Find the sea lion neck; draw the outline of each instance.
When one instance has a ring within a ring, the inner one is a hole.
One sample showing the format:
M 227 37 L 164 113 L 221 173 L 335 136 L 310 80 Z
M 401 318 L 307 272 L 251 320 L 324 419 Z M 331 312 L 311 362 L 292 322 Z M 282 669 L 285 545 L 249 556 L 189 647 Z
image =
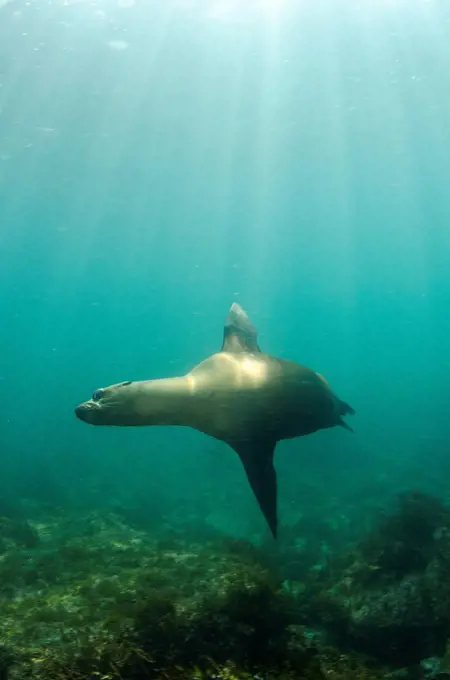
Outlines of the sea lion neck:
M 187 426 L 191 425 L 194 396 L 193 387 L 187 376 L 176 377 L 144 381 L 133 383 L 136 391 L 135 402 L 135 409 L 144 424 L 159 425 L 172 425 Z

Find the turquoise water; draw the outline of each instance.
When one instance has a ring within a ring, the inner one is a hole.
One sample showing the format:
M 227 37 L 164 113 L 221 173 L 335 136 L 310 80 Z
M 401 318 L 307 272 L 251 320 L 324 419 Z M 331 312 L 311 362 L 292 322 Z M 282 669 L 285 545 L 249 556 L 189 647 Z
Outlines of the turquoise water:
M 443 1 L 198 0 L 65 2 L 0 2 L 0 311 L 0 441 L 2 494 L 65 507 L 131 507 L 155 527 L 205 525 L 226 535 L 269 537 L 236 455 L 224 445 L 195 432 L 179 429 L 95 429 L 76 421 L 72 408 L 97 388 L 117 381 L 178 375 L 220 348 L 224 319 L 233 300 L 243 305 L 258 328 L 262 350 L 306 364 L 325 375 L 338 394 L 355 407 L 354 435 L 336 429 L 278 445 L 275 463 L 279 473 L 281 534 L 304 513 L 359 523 L 401 490 L 422 487 L 446 498 L 449 469 L 449 380 L 450 128 L 450 5 Z

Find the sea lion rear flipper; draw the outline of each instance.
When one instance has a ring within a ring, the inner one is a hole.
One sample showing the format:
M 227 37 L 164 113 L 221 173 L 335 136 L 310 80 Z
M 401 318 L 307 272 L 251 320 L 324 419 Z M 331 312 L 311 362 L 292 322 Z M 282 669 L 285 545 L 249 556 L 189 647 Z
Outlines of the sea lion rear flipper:
M 338 423 L 338 425 L 349 431 L 353 433 L 355 431 L 341 418 L 339 418 Z
M 225 323 L 223 341 L 221 352 L 244 352 L 255 353 L 260 352 L 257 340 L 257 330 L 250 320 L 247 314 L 239 304 L 233 303 L 230 309 Z
M 341 416 L 348 415 L 355 415 L 355 411 L 352 406 L 346 402 L 341 400 L 339 400 L 340 404 L 340 414 Z
M 339 414 L 338 425 L 339 425 L 353 433 L 353 429 L 343 420 L 342 416 L 349 415 L 355 415 L 355 410 L 348 403 L 341 400 L 339 400 Z
M 263 441 L 247 440 L 248 441 L 230 444 L 238 454 L 244 466 L 249 482 L 271 531 L 275 539 L 277 536 L 277 482 L 276 473 L 273 462 L 273 456 L 276 445 L 276 442 L 267 442 Z

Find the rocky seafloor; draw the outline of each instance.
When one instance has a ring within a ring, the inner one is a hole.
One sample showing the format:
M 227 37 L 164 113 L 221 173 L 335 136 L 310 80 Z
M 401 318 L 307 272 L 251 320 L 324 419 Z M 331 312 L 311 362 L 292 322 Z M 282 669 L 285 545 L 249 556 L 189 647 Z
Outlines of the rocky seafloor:
M 395 510 L 381 518 L 355 543 L 330 555 L 318 565 L 307 553 L 307 543 L 292 537 L 277 546 L 263 546 L 213 535 L 195 540 L 176 533 L 156 536 L 129 524 L 120 512 L 66 514 L 48 508 L 0 506 L 0 680 L 106 680 L 258 678 L 262 680 L 280 678 L 376 680 L 382 678 L 413 680 L 450 677 L 450 511 L 438 500 L 422 493 L 410 493 L 400 497 Z

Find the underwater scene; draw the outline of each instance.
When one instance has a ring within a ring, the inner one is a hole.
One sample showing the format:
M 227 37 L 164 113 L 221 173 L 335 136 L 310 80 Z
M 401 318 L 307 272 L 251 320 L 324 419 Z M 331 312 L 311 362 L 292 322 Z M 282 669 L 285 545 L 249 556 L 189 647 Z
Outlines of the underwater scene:
M 448 0 L 0 0 L 0 680 L 443 680 L 450 677 L 450 5 Z

